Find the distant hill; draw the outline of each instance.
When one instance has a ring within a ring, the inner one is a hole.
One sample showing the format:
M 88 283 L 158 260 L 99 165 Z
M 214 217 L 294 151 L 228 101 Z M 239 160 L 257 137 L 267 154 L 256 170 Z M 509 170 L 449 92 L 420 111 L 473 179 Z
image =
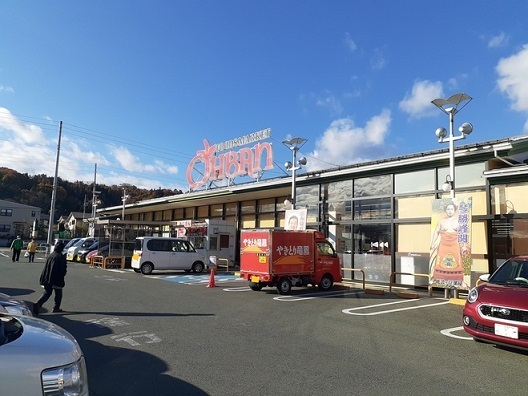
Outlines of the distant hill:
M 49 213 L 51 206 L 51 202 L 53 186 L 53 178 L 46 175 L 34 175 L 22 174 L 12 169 L 0 167 L 0 199 L 16 202 L 41 208 L 43 213 Z M 71 182 L 58 178 L 55 209 L 55 222 L 61 216 L 66 216 L 73 212 L 82 212 L 91 213 L 92 203 L 93 184 L 86 184 L 80 181 Z M 181 194 L 182 190 L 156 189 L 140 189 L 133 186 L 126 186 L 126 193 L 129 197 L 126 202 L 133 202 L 173 195 Z M 122 199 L 123 191 L 121 186 L 107 186 L 97 183 L 96 190 L 100 192 L 97 199 L 101 202 L 98 207 L 108 207 L 122 205 Z

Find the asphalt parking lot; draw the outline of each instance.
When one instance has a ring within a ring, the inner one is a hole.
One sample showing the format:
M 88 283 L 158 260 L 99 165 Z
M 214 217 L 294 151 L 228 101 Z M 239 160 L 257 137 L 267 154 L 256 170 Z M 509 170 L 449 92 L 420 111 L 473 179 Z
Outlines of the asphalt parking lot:
M 49 301 L 41 317 L 65 328 L 77 338 L 86 356 L 91 390 L 93 395 L 172 395 L 177 394 L 200 395 L 303 395 L 315 393 L 377 395 L 444 395 L 449 389 L 468 395 L 506 393 L 513 395 L 525 395 L 526 353 L 475 342 L 461 329 L 461 306 L 450 302 L 437 292 L 430 298 L 425 291 L 416 298 L 400 298 L 397 293 L 369 294 L 359 284 L 326 292 L 310 288 L 294 288 L 290 296 L 278 295 L 275 289 L 267 288 L 254 292 L 234 274 L 220 273 L 215 277 L 216 288 L 206 288 L 210 275 L 167 272 L 146 276 L 127 270 L 105 270 L 82 264 L 69 264 L 64 293 L 64 314 L 51 314 Z M 37 280 L 44 261 L 40 257 L 33 263 L 14 263 L 0 253 L 0 291 L 28 301 L 34 301 L 41 293 Z

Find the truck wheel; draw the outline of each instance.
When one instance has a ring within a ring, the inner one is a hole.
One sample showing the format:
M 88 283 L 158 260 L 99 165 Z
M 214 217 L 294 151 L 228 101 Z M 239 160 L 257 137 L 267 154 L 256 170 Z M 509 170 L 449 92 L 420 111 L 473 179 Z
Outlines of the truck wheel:
M 150 275 L 152 272 L 154 268 L 152 263 L 148 262 L 147 262 L 143 264 L 140 269 L 142 274 L 146 275 Z
M 259 284 L 261 283 L 250 283 L 250 286 L 251 290 L 256 291 L 260 291 L 262 289 L 262 285 Z
M 329 290 L 332 288 L 333 284 L 333 280 L 331 276 L 329 275 L 324 275 L 321 280 L 318 286 L 319 286 L 319 289 L 324 291 Z
M 276 287 L 279 294 L 284 295 L 286 295 L 290 293 L 291 289 L 291 281 L 287 278 L 281 278 L 278 283 Z

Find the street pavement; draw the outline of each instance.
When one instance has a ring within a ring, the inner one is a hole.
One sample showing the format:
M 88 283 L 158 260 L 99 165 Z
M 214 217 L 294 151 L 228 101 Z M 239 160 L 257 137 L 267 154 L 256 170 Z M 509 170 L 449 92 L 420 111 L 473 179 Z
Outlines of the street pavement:
M 46 303 L 40 317 L 63 327 L 75 336 L 86 355 L 91 395 L 313 395 L 444 395 L 450 393 L 469 395 L 494 394 L 526 395 L 525 379 L 528 372 L 527 353 L 475 342 L 461 329 L 461 306 L 439 297 L 420 294 L 419 298 L 399 298 L 396 292 L 379 295 L 367 293 L 359 286 L 322 292 L 312 288 L 294 288 L 290 296 L 280 296 L 272 287 L 254 292 L 234 274 L 219 273 L 215 278 L 216 287 L 208 289 L 209 275 L 180 272 L 159 272 L 147 277 L 129 270 L 107 270 L 69 263 L 63 302 L 64 314 L 51 314 L 52 299 Z M 44 261 L 43 255 L 37 256 L 35 263 L 12 263 L 8 251 L 0 251 L 0 291 L 30 302 L 36 301 L 42 292 L 38 280 Z

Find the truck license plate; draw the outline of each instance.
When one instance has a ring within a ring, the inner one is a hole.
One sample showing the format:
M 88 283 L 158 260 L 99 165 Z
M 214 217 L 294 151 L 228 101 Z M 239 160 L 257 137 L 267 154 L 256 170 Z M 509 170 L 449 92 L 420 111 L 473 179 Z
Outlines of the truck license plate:
M 252 276 L 251 277 L 251 282 L 254 283 L 259 283 L 259 277 L 254 275 Z
M 518 329 L 517 327 L 499 324 L 495 324 L 495 334 L 498 335 L 510 338 L 517 339 L 518 339 Z

